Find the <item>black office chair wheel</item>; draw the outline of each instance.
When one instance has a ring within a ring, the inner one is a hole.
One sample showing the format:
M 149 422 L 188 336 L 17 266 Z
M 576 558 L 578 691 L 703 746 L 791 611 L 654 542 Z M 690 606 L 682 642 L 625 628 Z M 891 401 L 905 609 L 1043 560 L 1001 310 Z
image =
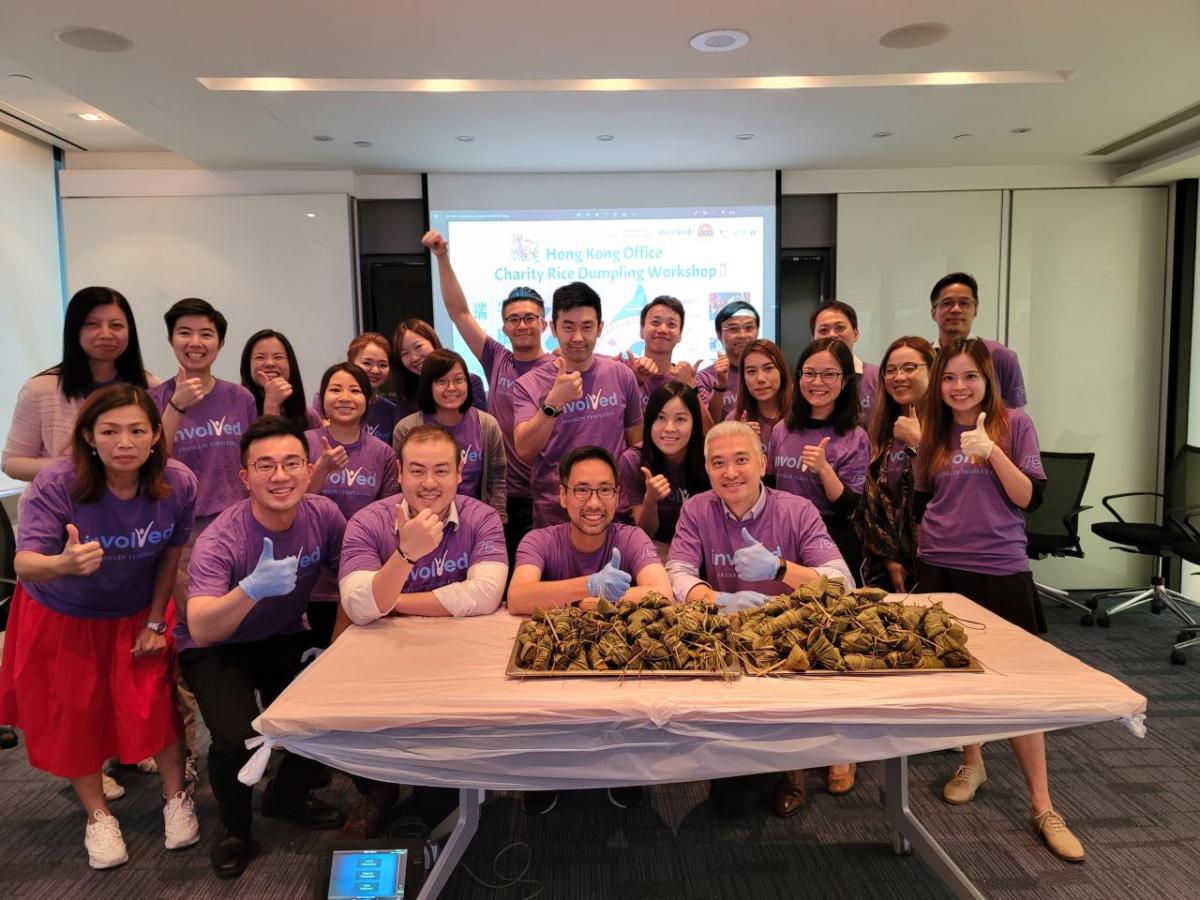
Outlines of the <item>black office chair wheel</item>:
M 1109 615 L 1106 613 L 1102 612 L 1095 615 L 1095 621 L 1098 626 L 1108 628 L 1111 623 Z
M 1080 623 L 1083 626 L 1093 626 L 1095 622 L 1095 617 L 1092 613 L 1088 613 L 1081 616 Z
M 0 726 L 0 749 L 12 749 L 18 746 L 19 742 L 18 735 L 14 729 L 6 726 Z
M 1187 661 L 1187 656 L 1180 650 L 1173 650 L 1170 656 L 1170 660 L 1173 664 L 1180 665 L 1184 665 Z

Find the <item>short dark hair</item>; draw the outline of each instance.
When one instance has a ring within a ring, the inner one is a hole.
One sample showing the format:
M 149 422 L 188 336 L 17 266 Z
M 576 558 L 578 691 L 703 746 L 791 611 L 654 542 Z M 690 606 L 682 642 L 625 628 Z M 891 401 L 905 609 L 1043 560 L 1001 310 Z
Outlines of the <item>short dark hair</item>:
M 598 460 L 607 464 L 611 470 L 615 484 L 619 485 L 619 478 L 616 463 L 611 453 L 605 448 L 594 445 L 585 445 L 572 449 L 561 461 L 559 467 L 560 484 L 565 485 L 575 465 L 581 462 L 591 460 Z
M 373 393 L 369 378 L 364 370 L 356 364 L 348 362 L 342 362 L 330 366 L 324 373 L 321 380 L 318 397 L 318 413 L 322 416 L 327 418 L 324 407 L 325 393 L 333 376 L 339 372 L 344 372 L 352 376 L 361 389 L 369 406 Z
M 265 399 L 265 390 L 252 376 L 252 359 L 255 346 L 261 341 L 272 338 L 278 340 L 283 347 L 289 369 L 288 381 L 293 390 L 291 395 L 282 403 L 283 415 L 307 428 L 308 420 L 308 412 L 302 378 L 297 358 L 291 343 L 283 333 L 270 329 L 263 329 L 251 335 L 244 346 L 240 362 L 240 371 L 241 383 L 255 398 L 257 412 L 262 415 Z
M 501 315 L 503 317 L 507 308 L 511 303 L 527 301 L 536 303 L 544 316 L 545 308 L 545 303 L 540 293 L 531 287 L 519 286 L 510 291 L 501 306 Z
M 439 424 L 423 424 L 415 427 L 405 433 L 396 446 L 397 459 L 402 463 L 404 450 L 410 443 L 426 443 L 440 441 L 447 441 L 454 449 L 454 457 L 456 464 L 461 465 L 461 450 L 453 434 L 445 427 Z
M 601 299 L 597 292 L 587 284 L 581 281 L 576 281 L 555 289 L 552 300 L 552 321 L 556 322 L 560 314 L 578 308 L 592 308 L 596 313 L 598 321 L 604 320 Z
M 127 348 L 114 360 L 119 381 L 145 389 L 147 384 L 133 312 L 126 298 L 116 290 L 107 287 L 95 286 L 81 289 L 72 296 L 64 315 L 62 360 L 59 365 L 43 374 L 57 374 L 60 392 L 67 398 L 85 398 L 94 384 L 89 359 L 80 344 L 80 333 L 89 314 L 98 307 L 112 304 L 117 306 L 125 316 L 128 328 Z
M 714 320 L 715 330 L 719 337 L 722 327 L 728 319 L 740 315 L 752 315 L 757 324 L 761 326 L 761 319 L 759 313 L 752 304 L 743 300 L 738 300 L 728 303 L 719 310 Z
M 466 395 L 458 409 L 460 413 L 465 413 L 472 407 L 474 400 L 470 373 L 462 356 L 454 351 L 443 349 L 436 349 L 429 354 L 423 362 L 417 392 L 417 404 L 424 413 L 432 415 L 438 410 L 432 393 L 433 383 L 451 372 L 456 365 L 461 366 L 466 383 Z
M 239 446 L 241 466 L 246 469 L 248 451 L 254 442 L 270 438 L 291 436 L 297 439 L 303 449 L 303 454 L 307 461 L 308 447 L 304 429 L 289 419 L 279 416 L 262 416 L 251 423 L 241 438 Z
M 794 372 L 795 382 L 791 409 L 787 418 L 787 428 L 797 431 L 812 427 L 811 407 L 800 389 L 803 365 L 809 358 L 820 352 L 827 351 L 833 355 L 842 373 L 842 388 L 835 402 L 830 423 L 837 434 L 842 435 L 851 432 L 859 423 L 860 410 L 853 356 L 850 350 L 839 338 L 821 338 L 811 342 L 799 356 Z
M 941 277 L 934 285 L 930 294 L 931 305 L 936 302 L 938 295 L 948 286 L 954 284 L 962 284 L 970 289 L 973 299 L 978 300 L 978 285 L 976 280 L 971 274 L 963 272 L 954 272 Z
M 226 318 L 207 301 L 199 298 L 186 298 L 178 301 L 170 307 L 164 315 L 169 339 L 173 337 L 173 331 L 178 320 L 185 316 L 192 315 L 206 317 L 212 322 L 217 332 L 220 343 L 224 343 L 228 324 Z
M 853 307 L 839 300 L 829 299 L 820 304 L 810 317 L 809 326 L 810 335 L 815 333 L 817 319 L 824 312 L 833 310 L 845 316 L 854 330 L 858 331 L 858 319 L 857 314 Z
M 685 309 L 681 302 L 675 297 L 667 295 L 661 295 L 656 297 L 644 306 L 640 313 L 640 326 L 644 328 L 649 311 L 656 306 L 664 306 L 679 316 L 681 329 L 685 319 Z

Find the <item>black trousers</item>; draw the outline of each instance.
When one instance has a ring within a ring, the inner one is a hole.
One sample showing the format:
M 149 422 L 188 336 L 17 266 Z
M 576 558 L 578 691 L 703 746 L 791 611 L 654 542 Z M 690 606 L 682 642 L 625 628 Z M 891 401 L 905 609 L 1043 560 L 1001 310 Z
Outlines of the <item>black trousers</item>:
M 520 497 L 509 494 L 506 501 L 507 521 L 504 527 L 510 572 L 515 564 L 515 555 L 517 547 L 524 536 L 532 530 L 533 514 L 533 502 L 531 497 Z
M 770 797 L 775 786 L 782 776 L 780 773 L 761 773 L 749 775 L 728 777 L 711 780 L 709 798 L 715 812 L 725 818 L 734 819 L 744 817 L 759 808 Z
M 259 694 L 264 708 L 272 702 L 301 670 L 300 655 L 313 644 L 307 631 L 251 642 L 227 644 L 184 650 L 179 657 L 182 672 L 195 696 L 211 737 L 207 768 L 223 825 L 229 834 L 247 841 L 251 837 L 252 789 L 238 781 L 237 774 L 252 754 L 244 742 L 257 734 L 250 725 L 260 711 L 255 692 Z M 314 761 L 285 752 L 274 781 L 268 787 L 268 792 L 283 802 L 300 798 L 310 790 L 322 767 Z
M 938 566 L 923 560 L 918 560 L 914 591 L 922 593 L 959 593 L 1008 621 L 1034 634 L 1046 633 L 1047 629 L 1043 608 L 1031 574 L 1027 571 L 1006 575 L 992 575 Z

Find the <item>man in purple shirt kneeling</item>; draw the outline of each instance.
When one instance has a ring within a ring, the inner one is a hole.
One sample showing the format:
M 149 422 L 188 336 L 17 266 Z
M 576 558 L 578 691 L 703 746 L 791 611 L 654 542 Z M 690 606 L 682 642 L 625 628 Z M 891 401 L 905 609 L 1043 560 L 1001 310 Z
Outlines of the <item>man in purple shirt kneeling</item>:
M 822 576 L 842 579 L 848 588 L 855 586 L 851 574 L 827 531 L 815 506 L 805 498 L 768 488 L 761 482 L 767 466 L 759 437 L 746 423 L 727 421 L 715 425 L 705 437 L 705 464 L 713 488 L 684 502 L 666 565 L 677 600 L 713 601 L 730 613 L 762 604 L 771 596 L 789 592 Z M 710 798 L 718 812 L 732 818 L 747 814 L 766 791 L 772 789 L 772 808 L 781 818 L 796 814 L 805 802 L 804 771 L 740 776 L 712 780 Z M 840 773 L 844 782 L 853 773 Z

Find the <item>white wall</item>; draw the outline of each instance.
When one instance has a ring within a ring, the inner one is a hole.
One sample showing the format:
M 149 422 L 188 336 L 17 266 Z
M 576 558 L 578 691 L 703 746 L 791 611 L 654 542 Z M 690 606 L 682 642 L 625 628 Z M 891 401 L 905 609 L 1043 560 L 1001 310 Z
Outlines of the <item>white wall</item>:
M 53 152 L 50 146 L 0 126 L 0 315 L 4 324 L 0 331 L 0 402 L 0 446 L 6 438 L 17 391 L 24 379 L 60 361 L 63 306 Z M 0 474 L 0 492 L 20 489 L 24 485 Z
M 353 266 L 348 196 L 341 194 L 296 195 L 276 196 L 231 196 L 64 198 L 65 253 L 70 290 L 91 284 L 108 284 L 124 293 L 135 311 L 146 365 L 162 379 L 174 375 L 178 367 L 167 341 L 162 314 L 175 301 L 192 295 L 211 301 L 230 321 L 225 348 L 214 371 L 221 377 L 237 381 L 239 359 L 245 339 L 256 330 L 269 327 L 287 334 L 297 351 L 307 392 L 311 397 L 326 366 L 342 359 L 354 331 Z

